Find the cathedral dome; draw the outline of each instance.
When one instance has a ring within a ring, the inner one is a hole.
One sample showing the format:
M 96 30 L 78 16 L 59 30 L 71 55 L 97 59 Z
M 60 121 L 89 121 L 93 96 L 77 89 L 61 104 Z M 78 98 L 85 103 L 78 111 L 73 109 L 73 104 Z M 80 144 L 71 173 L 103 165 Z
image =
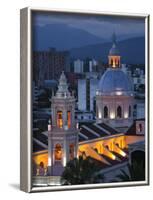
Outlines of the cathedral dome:
M 111 94 L 109 95 L 114 94 L 118 95 L 125 94 L 132 94 L 133 89 L 133 85 L 130 79 L 122 70 L 123 69 L 117 69 L 109 68 L 103 75 L 100 80 L 99 85 L 99 92 L 102 93 Z

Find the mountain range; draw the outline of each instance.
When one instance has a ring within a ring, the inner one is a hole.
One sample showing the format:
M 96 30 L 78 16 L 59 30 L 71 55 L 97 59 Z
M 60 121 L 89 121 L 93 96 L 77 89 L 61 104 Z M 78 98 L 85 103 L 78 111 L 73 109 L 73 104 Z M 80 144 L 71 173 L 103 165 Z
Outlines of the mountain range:
M 105 62 L 107 62 L 107 58 L 109 50 L 113 44 L 104 38 L 96 36 L 84 30 L 72 27 L 68 25 L 64 24 L 49 24 L 44 26 L 39 26 L 37 25 L 33 26 L 33 50 L 40 50 L 38 51 L 46 50 L 52 46 L 58 50 L 69 50 L 71 58 L 77 59 L 78 58 L 83 59 L 87 57 L 103 60 Z M 144 37 L 133 35 L 127 36 L 129 35 L 123 36 L 121 35 L 117 37 L 118 41 L 118 46 L 120 53 L 122 57 L 122 63 L 141 64 L 145 63 L 145 41 Z
M 118 42 L 117 45 L 118 48 L 121 56 L 121 61 L 122 63 L 135 64 L 144 64 L 145 62 L 145 38 L 143 37 L 139 37 L 135 38 L 132 38 L 121 41 Z M 82 47 L 78 48 L 74 48 L 70 50 L 70 54 L 73 59 L 78 59 L 76 58 L 83 59 L 84 59 L 88 57 L 91 58 L 103 60 L 105 62 L 107 62 L 108 56 L 109 51 L 112 45 L 112 43 L 108 42 L 107 43 L 103 43 L 99 44 L 89 45 Z
M 88 32 L 81 29 L 76 28 L 69 26 L 65 24 L 48 24 L 50 25 L 40 26 L 33 26 L 33 46 L 34 50 L 45 50 L 49 48 L 50 47 L 54 47 L 58 50 L 68 50 L 72 48 L 80 47 L 85 45 L 94 44 L 102 42 L 102 43 L 107 41 L 104 39 L 89 33 Z

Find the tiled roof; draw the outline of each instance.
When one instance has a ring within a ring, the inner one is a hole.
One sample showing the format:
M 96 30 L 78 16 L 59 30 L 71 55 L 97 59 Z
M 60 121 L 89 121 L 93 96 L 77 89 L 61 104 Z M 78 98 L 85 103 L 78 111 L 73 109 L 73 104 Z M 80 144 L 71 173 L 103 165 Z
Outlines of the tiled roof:
M 39 140 L 46 145 L 48 145 L 48 137 L 42 133 L 35 133 L 33 137 L 37 139 L 38 140 Z
M 79 136 L 79 142 L 85 141 L 87 139 L 85 138 L 84 138 L 80 133 Z
M 99 138 L 97 136 L 90 131 L 86 129 L 83 127 L 81 127 L 80 132 L 87 137 L 88 137 L 89 141 L 91 139 Z
M 35 152 L 45 150 L 45 148 L 34 140 L 33 141 L 33 152 Z
M 107 136 L 108 136 L 108 134 L 102 130 L 98 128 L 98 127 L 93 124 L 91 124 L 87 126 L 94 131 L 99 134 L 100 137 Z
M 117 134 L 119 132 L 117 130 L 108 125 L 104 123 L 102 123 L 98 124 L 98 125 L 110 132 L 111 136 L 113 134 Z
M 40 150 L 45 150 L 46 148 L 44 147 L 48 145 L 48 137 L 42 133 L 38 132 L 35 132 L 33 135 L 33 152 L 42 151 Z
M 79 138 L 79 142 L 84 142 L 84 141 L 96 139 L 109 136 L 110 135 L 116 134 L 118 133 L 117 130 L 114 129 L 108 125 L 103 123 L 98 124 L 92 123 L 84 123 L 86 124 L 82 124 L 82 126 L 80 128 L 79 135 L 78 133 Z M 44 134 L 36 131 L 36 132 L 33 133 L 33 138 L 36 139 L 33 146 L 33 151 L 36 152 L 34 151 L 44 150 L 44 146 L 41 147 L 41 144 L 48 146 L 48 139 L 47 135 Z M 39 142 L 40 140 L 40 144 Z
M 115 129 L 104 123 L 97 124 L 93 123 L 85 123 L 84 125 L 83 123 L 80 129 L 80 132 L 81 134 L 79 134 L 79 142 L 81 142 L 87 140 L 97 139 L 102 137 L 106 137 L 112 135 L 120 133 Z M 87 138 L 82 138 L 82 136 L 80 135 L 83 135 L 88 138 L 86 139 Z
M 126 133 L 126 135 L 136 135 L 136 122 L 134 120 L 134 122 L 131 126 L 131 128 L 130 126 Z

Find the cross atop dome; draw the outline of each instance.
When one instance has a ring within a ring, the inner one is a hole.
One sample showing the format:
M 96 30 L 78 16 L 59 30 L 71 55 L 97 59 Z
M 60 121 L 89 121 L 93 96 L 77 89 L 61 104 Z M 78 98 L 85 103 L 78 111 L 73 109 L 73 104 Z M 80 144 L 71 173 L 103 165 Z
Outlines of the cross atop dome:
M 113 44 L 117 45 L 116 44 L 116 35 L 114 31 L 112 35 L 112 40 Z
M 56 93 L 56 97 L 69 97 L 70 95 L 70 91 L 69 93 L 67 81 L 64 71 L 62 71 L 59 81 L 58 89 Z
M 112 48 L 110 49 L 109 54 L 111 56 L 119 56 L 119 54 L 120 54 L 118 49 L 117 46 L 116 36 L 115 31 L 112 35 L 112 41 L 113 45 L 112 43 Z

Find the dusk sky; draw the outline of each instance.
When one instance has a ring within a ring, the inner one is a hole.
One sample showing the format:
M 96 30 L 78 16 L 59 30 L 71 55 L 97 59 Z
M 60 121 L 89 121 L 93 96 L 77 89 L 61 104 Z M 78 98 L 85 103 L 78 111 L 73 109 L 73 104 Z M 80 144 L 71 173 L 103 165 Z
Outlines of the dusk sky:
M 46 25 L 59 24 L 66 25 L 72 28 L 75 28 L 80 29 L 86 31 L 91 34 L 102 38 L 106 40 L 110 40 L 112 33 L 114 32 L 119 36 L 127 36 L 129 35 L 130 37 L 135 36 L 144 36 L 145 30 L 145 26 L 144 19 L 132 18 L 126 18 L 110 16 L 98 16 L 92 15 L 94 16 L 85 15 L 81 16 L 83 15 L 57 14 L 36 13 L 35 12 L 33 19 L 33 24 L 36 25 L 41 26 L 41 27 Z

